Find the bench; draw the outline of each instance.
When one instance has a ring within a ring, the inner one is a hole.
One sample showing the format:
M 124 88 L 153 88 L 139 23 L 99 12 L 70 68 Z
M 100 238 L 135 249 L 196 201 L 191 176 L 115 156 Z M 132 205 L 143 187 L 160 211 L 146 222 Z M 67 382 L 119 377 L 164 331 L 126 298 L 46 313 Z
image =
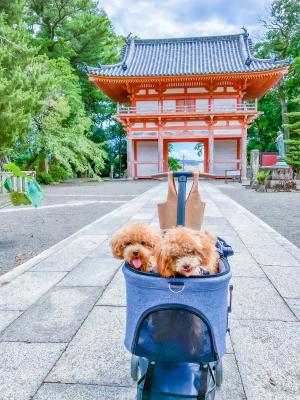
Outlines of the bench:
M 234 170 L 225 170 L 225 183 L 227 183 L 228 179 L 231 179 L 233 181 L 239 181 L 241 184 L 241 171 L 240 169 L 236 169 Z

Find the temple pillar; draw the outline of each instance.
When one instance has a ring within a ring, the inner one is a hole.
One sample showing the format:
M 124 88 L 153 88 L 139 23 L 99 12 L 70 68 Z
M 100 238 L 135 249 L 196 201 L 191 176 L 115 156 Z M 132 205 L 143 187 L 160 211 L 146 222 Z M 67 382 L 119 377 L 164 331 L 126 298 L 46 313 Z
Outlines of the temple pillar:
M 131 179 L 135 178 L 134 169 L 134 156 L 133 141 L 131 137 L 130 132 L 127 131 L 127 174 L 129 179 Z
M 212 128 L 212 124 L 210 124 L 209 127 L 208 153 L 208 161 L 209 171 L 208 169 L 209 174 L 213 174 L 214 168 L 214 132 Z
M 247 180 L 247 127 L 245 124 L 242 129 L 242 136 L 240 142 L 241 150 L 240 148 L 241 162 L 241 176 L 242 182 Z
M 163 134 L 161 130 L 161 128 L 159 125 L 158 138 L 158 172 L 163 172 L 164 170 L 164 159 L 163 138 Z

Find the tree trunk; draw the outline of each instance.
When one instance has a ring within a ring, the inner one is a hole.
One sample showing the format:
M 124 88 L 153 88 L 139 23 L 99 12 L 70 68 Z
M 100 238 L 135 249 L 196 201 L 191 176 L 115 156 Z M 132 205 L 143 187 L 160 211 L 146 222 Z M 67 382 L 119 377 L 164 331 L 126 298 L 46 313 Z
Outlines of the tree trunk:
M 46 156 L 42 156 L 44 157 L 40 160 L 40 163 L 39 168 L 41 172 L 44 172 L 48 173 L 49 171 L 48 160 Z

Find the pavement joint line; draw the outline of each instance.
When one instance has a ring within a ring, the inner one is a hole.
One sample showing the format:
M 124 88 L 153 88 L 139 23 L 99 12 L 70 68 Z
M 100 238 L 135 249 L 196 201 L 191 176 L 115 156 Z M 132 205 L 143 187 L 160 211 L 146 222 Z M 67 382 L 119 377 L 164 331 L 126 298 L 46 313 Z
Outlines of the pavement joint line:
M 126 308 L 126 305 L 122 305 L 108 304 L 96 304 L 95 307 L 103 307 L 118 308 Z
M 122 385 L 114 384 L 111 385 L 107 384 L 102 384 L 77 382 L 70 382 L 54 381 L 56 380 L 50 381 L 51 380 L 43 382 L 43 384 L 47 384 L 66 385 L 76 385 L 89 386 L 93 386 L 101 388 L 101 387 L 118 388 L 124 388 L 135 389 L 135 387 L 133 386 Z
M 257 318 L 246 318 L 230 316 L 229 318 L 229 322 L 230 320 L 239 321 L 254 321 L 271 322 L 279 322 L 291 324 L 297 324 L 300 322 L 297 320 L 289 320 L 275 319 Z
M 296 251 L 300 251 L 295 245 L 290 242 L 279 233 L 272 228 L 267 224 L 263 222 L 260 218 L 256 217 L 252 212 L 250 212 L 233 200 L 227 195 L 222 193 L 219 189 L 217 189 L 217 192 L 221 192 L 223 196 L 227 197 L 229 202 L 232 202 L 235 206 L 239 207 L 242 211 L 245 211 L 245 213 L 249 218 L 254 217 L 254 219 L 258 224 L 262 223 L 262 227 L 271 229 L 271 231 L 274 231 L 279 237 L 284 239 L 294 247 Z M 294 317 L 296 322 L 300 321 L 296 313 L 291 307 L 286 300 L 281 294 L 275 285 L 264 270 L 261 265 L 265 265 L 257 263 L 262 272 L 265 277 L 269 282 L 281 299 L 286 306 Z M 245 246 L 252 257 L 256 262 L 256 259 L 253 253 L 249 247 L 245 243 L 237 230 L 231 225 L 234 230 L 238 236 L 240 240 Z M 224 213 L 221 207 L 219 207 L 219 210 L 225 219 L 231 224 L 229 218 Z M 211 196 L 211 192 L 209 192 L 209 196 L 213 201 L 213 196 Z M 277 241 L 278 245 L 282 247 L 286 250 L 281 244 Z M 297 262 L 299 260 L 294 257 Z
M 296 245 L 291 242 L 272 227 L 261 219 L 234 200 L 229 197 L 230 196 L 223 194 L 218 188 L 218 191 L 227 197 L 229 201 L 242 211 L 242 213 L 246 215 L 260 225 L 260 226 L 268 231 L 273 234 L 272 237 L 278 244 L 284 248 L 286 248 L 277 240 L 279 240 L 283 242 L 288 245 L 295 250 L 295 253 L 299 254 L 299 260 L 297 256 L 292 256 L 295 258 L 299 261 L 300 259 L 300 250 Z
M 54 287 L 61 287 L 59 284 L 68 274 L 68 273 L 72 271 L 61 271 L 66 273 L 57 283 L 52 286 L 43 294 L 38 298 L 26 309 L 22 310 L 17 310 L 22 313 L 16 318 L 9 323 L 0 333 L 0 342 L 6 330 L 20 318 L 26 312 L 36 305 L 36 304 L 42 297 L 46 296 L 49 292 L 53 290 Z M 84 322 L 93 309 L 97 304 L 107 287 L 111 282 L 117 272 L 120 268 L 121 267 L 119 267 L 106 285 L 100 286 L 99 289 L 103 288 L 103 289 L 99 296 L 93 304 L 93 305 L 89 312 L 88 312 L 86 317 L 82 322 L 80 326 L 76 332 L 72 336 L 69 342 L 67 342 L 67 345 L 71 342 L 78 331 L 81 327 Z M 10 310 L 2 310 L 5 311 L 12 311 Z M 77 267 L 80 263 L 80 262 L 76 265 Z M 0 289 L 1 287 L 1 280 L 0 282 Z M 66 288 L 66 286 L 61 286 L 64 288 Z M 37 271 L 40 272 L 46 272 L 44 271 Z M 61 353 L 63 354 L 65 350 Z M 74 269 L 76 268 L 75 266 Z
M 102 216 L 91 223 L 85 226 L 64 239 L 55 244 L 24 263 L 4 274 L 0 276 L 0 284 L 4 282 L 8 282 L 22 274 L 43 260 L 54 254 L 54 253 L 58 251 L 78 237 L 88 229 L 108 218 L 114 216 L 119 213 L 121 209 L 126 207 L 132 202 L 136 201 L 137 199 L 145 197 L 147 193 L 152 191 L 158 187 L 161 184 L 159 183 L 152 187 L 138 196 L 121 206 Z
M 121 204 L 126 203 L 129 201 L 121 200 L 96 200 L 92 201 L 85 201 L 73 203 L 65 203 L 55 204 L 51 205 L 41 206 L 37 208 L 31 207 L 26 207 L 14 208 L 4 209 L 0 210 L 0 213 L 6 213 L 24 211 L 40 211 L 46 209 L 58 208 L 69 207 L 77 207 L 84 206 L 97 203 L 114 204 Z
M 245 387 L 242 376 L 239 366 L 238 359 L 237 361 L 236 353 L 234 347 L 233 341 L 229 330 L 229 336 L 231 344 L 233 351 L 234 352 L 230 354 L 233 354 L 235 362 L 238 372 L 239 376 L 243 391 L 244 395 L 244 399 L 240 399 L 243 400 L 247 400 L 246 390 Z
M 49 370 L 44 376 L 41 380 L 41 384 L 39 385 L 38 386 L 34 393 L 30 396 L 30 399 L 33 399 L 43 384 L 46 378 L 49 374 Z M 60 359 L 61 355 L 60 356 L 58 355 L 54 363 L 55 366 L 57 362 Z M 66 343 L 60 343 L 62 345 Z M 62 353 L 63 354 L 65 350 L 63 350 Z M 52 370 L 53 366 L 52 368 L 49 369 Z
M 119 267 L 112 276 L 109 280 L 106 285 L 103 286 L 104 289 L 101 292 L 98 297 L 94 301 L 92 306 L 86 316 L 82 321 L 80 325 L 71 337 L 65 348 L 62 352 L 58 359 L 56 361 L 52 366 L 45 378 L 43 380 L 39 388 L 41 387 L 44 381 L 46 381 L 47 377 L 52 371 L 56 366 L 57 363 L 61 358 L 66 351 L 76 335 L 83 325 L 91 313 L 97 305 L 97 304 L 103 295 L 108 286 L 109 286 L 117 273 L 120 269 L 120 267 Z M 1 333 L 0 340 L 2 335 Z M 35 394 L 37 393 L 36 391 Z
M 46 197 L 114 197 L 112 198 L 119 197 L 135 197 L 140 195 L 142 193 L 135 193 L 131 194 L 121 194 L 117 195 L 101 194 L 102 195 L 96 194 L 56 194 L 46 194 L 45 198 Z

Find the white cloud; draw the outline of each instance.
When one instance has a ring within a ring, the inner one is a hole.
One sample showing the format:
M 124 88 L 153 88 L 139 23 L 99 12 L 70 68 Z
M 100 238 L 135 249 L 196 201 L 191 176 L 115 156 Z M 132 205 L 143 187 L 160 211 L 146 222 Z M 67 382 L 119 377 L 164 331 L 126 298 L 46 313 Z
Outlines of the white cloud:
M 184 155 L 185 160 L 196 160 L 203 159 L 203 157 L 199 158 L 196 151 L 192 149 L 181 149 L 177 150 L 173 150 L 170 154 L 170 156 L 176 158 L 180 160 L 182 160 L 182 159 Z
M 194 0 L 167 0 L 163 1 L 159 0 L 108 0 L 103 4 L 103 8 L 111 19 L 117 33 L 126 36 L 131 32 L 135 35 L 145 38 L 182 37 L 227 34 L 241 32 L 241 26 L 245 25 L 252 34 L 260 29 L 258 22 L 258 17 L 265 12 L 266 5 L 271 0 L 249 0 L 246 2 L 240 2 L 240 0 Z

